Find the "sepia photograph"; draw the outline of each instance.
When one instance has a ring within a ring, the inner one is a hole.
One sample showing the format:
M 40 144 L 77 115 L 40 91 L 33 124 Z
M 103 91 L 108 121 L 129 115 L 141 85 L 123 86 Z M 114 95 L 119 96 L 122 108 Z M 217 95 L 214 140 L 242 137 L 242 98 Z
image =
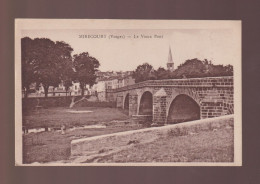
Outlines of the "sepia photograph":
M 241 26 L 241 21 L 209 20 L 136 20 L 38 19 L 15 19 L 15 166 L 22 166 L 242 166 L 242 125 Z

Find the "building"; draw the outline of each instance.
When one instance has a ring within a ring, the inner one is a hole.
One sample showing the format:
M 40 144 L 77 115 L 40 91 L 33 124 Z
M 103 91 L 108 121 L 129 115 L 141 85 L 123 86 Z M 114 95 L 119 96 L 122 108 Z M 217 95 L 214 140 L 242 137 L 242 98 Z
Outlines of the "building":
M 135 84 L 135 80 L 130 73 L 129 75 L 124 77 L 123 80 L 123 86 L 121 87 L 126 86 L 127 86 Z
M 106 101 L 106 90 L 109 89 L 115 89 L 134 84 L 135 82 L 131 75 L 134 72 L 130 71 L 123 72 L 121 71 L 117 72 L 115 71 L 111 71 L 103 72 L 99 71 L 95 73 L 97 74 L 96 84 L 95 84 L 91 87 L 88 85 L 86 85 L 84 91 L 84 95 L 88 95 L 97 96 L 99 101 Z M 78 82 L 72 82 L 72 86 L 70 86 L 66 94 L 66 90 L 65 87 L 62 82 L 56 87 L 50 86 L 48 90 L 48 96 L 52 97 L 53 96 L 80 96 L 82 91 L 80 87 L 80 83 Z M 36 89 L 36 85 L 34 82 L 30 87 L 30 91 L 29 97 L 44 97 L 44 89 L 42 85 L 40 84 L 39 88 Z M 23 97 L 25 93 L 23 89 Z
M 72 82 L 72 86 L 70 86 L 66 94 L 66 90 L 65 87 L 61 82 L 58 86 L 58 87 L 49 86 L 48 92 L 48 96 L 67 96 L 65 95 L 72 96 L 79 96 L 81 95 L 81 91 L 80 84 L 79 82 Z M 92 94 L 89 85 L 87 85 L 85 86 L 84 95 L 90 95 Z M 42 85 L 40 85 L 38 92 L 38 96 L 44 96 L 44 89 Z
M 126 86 L 131 85 L 135 83 L 135 81 L 131 75 L 120 75 L 116 76 L 112 76 L 108 78 L 98 80 L 96 84 L 95 83 L 91 89 L 91 93 L 94 94 L 94 92 L 97 96 L 99 101 L 106 101 L 106 90 L 109 89 L 113 89 L 120 88 Z M 127 74 L 131 74 L 131 72 L 127 72 Z
M 172 72 L 173 70 L 174 72 L 174 63 L 172 58 L 171 47 L 169 47 L 169 52 L 167 65 L 167 69 Z

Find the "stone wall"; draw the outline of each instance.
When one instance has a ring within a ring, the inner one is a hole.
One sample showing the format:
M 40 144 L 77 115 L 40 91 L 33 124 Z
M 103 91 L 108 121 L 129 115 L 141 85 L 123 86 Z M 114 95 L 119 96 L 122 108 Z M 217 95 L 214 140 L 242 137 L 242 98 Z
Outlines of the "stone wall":
M 138 83 L 120 88 L 114 89 L 107 89 L 107 93 L 114 93 L 118 92 L 127 91 L 134 89 L 142 88 L 147 87 L 153 87 L 157 86 L 161 87 L 162 86 L 167 87 L 165 86 L 178 87 L 178 86 L 185 87 L 213 87 L 211 86 L 220 87 L 233 87 L 233 76 L 226 76 L 222 77 L 210 77 L 200 78 L 180 79 L 176 79 L 156 80 L 150 80 Z
M 136 115 L 138 110 L 138 96 L 137 94 L 132 92 L 131 94 L 130 92 L 129 99 L 129 116 Z
M 130 145 L 129 146 L 129 142 L 134 140 L 139 142 L 137 144 L 144 144 L 155 141 L 157 139 L 162 136 L 169 136 L 167 135 L 177 136 L 181 135 L 199 133 L 203 131 L 212 131 L 225 128 L 232 128 L 234 125 L 234 119 L 233 115 L 227 115 L 229 116 L 219 117 L 211 119 L 198 120 L 184 123 L 181 124 L 169 125 L 161 127 L 156 127 L 137 130 L 133 130 L 129 131 L 110 134 L 98 136 L 90 137 L 71 141 L 71 156 L 75 159 L 81 156 L 83 156 L 85 160 L 94 158 L 100 156 L 101 150 L 107 150 L 113 152 L 113 153 L 127 149 Z M 107 152 L 108 154 L 111 152 Z
M 146 81 L 129 86 L 121 87 L 123 88 L 113 89 L 107 90 L 108 101 L 114 101 L 117 103 L 117 107 L 123 108 L 124 101 L 127 94 L 129 94 L 129 115 L 137 115 L 139 112 L 140 100 L 145 91 L 150 91 L 153 95 L 153 121 L 163 125 L 166 121 L 169 111 L 170 106 L 173 101 L 178 95 L 182 94 L 186 95 L 190 97 L 199 105 L 200 109 L 200 118 L 202 119 L 221 116 L 235 113 L 234 112 L 234 103 L 233 76 L 226 76 L 224 77 L 210 77 L 204 78 L 182 79 L 154 80 Z M 160 96 L 156 95 L 159 91 L 163 91 L 164 96 Z

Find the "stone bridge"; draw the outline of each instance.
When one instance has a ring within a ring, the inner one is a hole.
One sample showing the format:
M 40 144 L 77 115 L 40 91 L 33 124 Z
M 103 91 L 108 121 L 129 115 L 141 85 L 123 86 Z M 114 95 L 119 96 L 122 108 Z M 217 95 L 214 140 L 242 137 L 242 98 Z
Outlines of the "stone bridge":
M 233 100 L 234 96 L 233 76 L 226 76 L 224 77 L 211 77 L 201 78 L 179 79 L 155 80 L 146 81 L 132 85 L 116 89 L 111 89 L 107 90 L 106 95 L 107 100 L 116 102 L 118 108 L 122 108 L 128 110 L 130 116 L 150 117 L 154 125 L 161 125 L 181 122 L 185 121 L 215 117 L 231 114 L 234 112 L 234 104 Z

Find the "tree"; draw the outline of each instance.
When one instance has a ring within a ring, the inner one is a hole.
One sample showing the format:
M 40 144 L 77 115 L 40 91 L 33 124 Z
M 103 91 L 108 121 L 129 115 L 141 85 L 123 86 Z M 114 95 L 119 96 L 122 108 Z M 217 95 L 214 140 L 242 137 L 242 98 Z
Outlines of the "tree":
M 233 75 L 233 66 L 232 65 L 228 65 L 226 66 L 225 67 L 226 75 L 231 76 Z
M 60 78 L 65 88 L 66 93 L 66 97 L 69 89 L 73 84 L 72 83 L 75 77 L 75 73 L 73 69 L 73 65 L 72 60 L 71 53 L 73 50 L 70 46 L 70 45 L 64 42 L 61 42 L 57 41 L 55 47 L 56 52 L 59 61 L 58 68 L 60 74 Z
M 66 97 L 68 92 L 69 88 L 74 84 L 72 83 L 74 79 L 75 81 L 75 73 L 72 67 L 72 63 L 71 65 L 67 65 L 64 69 L 62 78 L 62 82 L 65 88 L 66 93 Z
M 31 84 L 36 81 L 35 68 L 35 63 L 36 61 L 34 57 L 33 58 L 34 50 L 33 41 L 31 38 L 27 37 L 21 39 L 21 48 L 22 66 L 22 88 L 24 89 L 25 93 L 25 98 L 27 98 Z
M 149 63 L 145 63 L 143 64 L 138 66 L 134 72 L 133 73 L 133 78 L 134 78 L 136 83 L 148 80 L 152 80 L 156 79 L 156 75 L 152 65 L 148 64 Z
M 35 70 L 37 77 L 37 83 L 41 83 L 44 89 L 45 97 L 49 96 L 48 95 L 48 92 L 49 86 L 57 87 L 60 82 L 61 82 L 62 76 L 63 74 L 64 76 L 64 67 L 70 62 L 72 62 L 71 53 L 73 50 L 70 46 L 70 45 L 64 42 L 54 42 L 49 39 L 45 38 L 37 38 L 33 40 L 34 42 L 34 47 L 35 51 L 33 55 L 36 61 L 36 65 Z
M 230 76 L 233 75 L 233 66 L 231 65 L 224 66 L 222 65 L 213 65 L 211 61 L 209 61 L 206 59 L 202 61 L 196 58 L 195 59 L 187 60 L 182 64 L 171 74 L 170 78 L 185 78 L 206 77 L 226 76 Z
M 164 79 L 168 79 L 170 74 L 170 72 L 164 68 L 163 67 L 159 67 L 156 71 L 156 79 L 160 80 Z
M 206 76 L 207 72 L 207 64 L 201 61 L 196 58 L 195 59 L 187 60 L 182 64 L 171 74 L 171 78 L 187 78 L 202 77 Z M 207 60 L 206 62 L 208 62 Z
M 95 75 L 98 70 L 97 70 L 100 65 L 98 60 L 95 58 L 90 56 L 88 52 L 82 52 L 84 53 L 76 54 L 73 57 L 73 65 L 75 72 L 75 78 L 80 84 L 81 91 L 81 95 L 84 96 L 85 87 L 87 84 L 91 87 L 95 84 L 96 80 L 96 75 Z

